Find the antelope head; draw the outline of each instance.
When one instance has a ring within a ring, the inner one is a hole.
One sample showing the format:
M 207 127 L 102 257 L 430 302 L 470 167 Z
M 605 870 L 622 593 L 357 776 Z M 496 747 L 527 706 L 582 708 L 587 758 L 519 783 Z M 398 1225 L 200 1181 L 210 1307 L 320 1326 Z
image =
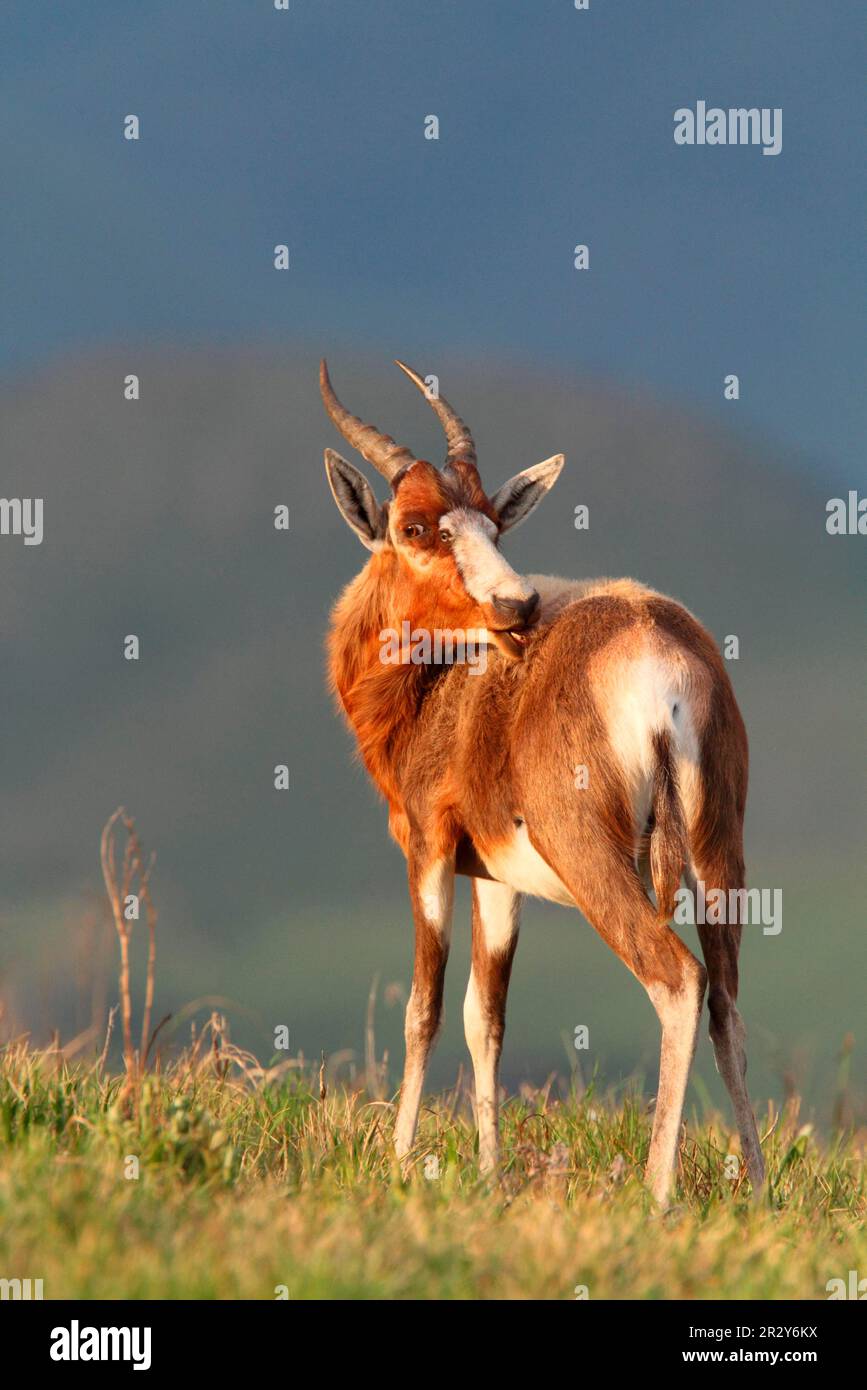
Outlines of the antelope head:
M 469 429 L 443 397 L 430 394 L 422 377 L 402 362 L 396 363 L 428 400 L 444 428 L 448 452 L 442 469 L 415 457 L 411 451 L 343 408 L 334 393 L 324 359 L 320 368 L 320 386 L 325 409 L 341 434 L 391 485 L 391 499 L 379 505 L 364 474 L 331 449 L 325 449 L 325 465 L 331 492 L 344 519 L 369 551 L 388 552 L 409 592 L 423 591 L 431 597 L 432 607 L 454 627 L 486 630 L 502 652 L 513 659 L 521 656 L 527 633 L 539 616 L 539 596 L 531 584 L 510 566 L 499 549 L 500 536 L 527 518 L 559 476 L 565 458 L 558 454 L 513 476 L 490 498 L 483 489 L 476 464 L 476 449 Z

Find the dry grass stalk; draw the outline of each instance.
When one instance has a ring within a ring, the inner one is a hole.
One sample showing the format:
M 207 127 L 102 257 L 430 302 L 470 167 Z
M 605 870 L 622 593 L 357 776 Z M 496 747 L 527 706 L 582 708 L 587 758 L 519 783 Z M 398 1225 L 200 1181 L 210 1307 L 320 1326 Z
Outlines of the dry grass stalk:
M 147 1058 L 154 992 L 156 945 L 155 931 L 157 915 L 150 890 L 150 878 L 155 860 L 154 854 L 146 863 L 134 821 L 120 806 L 108 819 L 101 835 L 100 854 L 104 881 L 120 948 L 119 992 L 124 1058 L 128 1087 L 134 1087 L 141 1077 Z M 144 908 L 148 929 L 148 952 L 140 1047 L 135 1049 L 133 1042 L 130 972 L 130 941 L 135 917 L 127 917 L 127 904 L 134 895 Z M 115 831 L 118 823 L 122 824 L 126 837 L 119 869 L 115 841 Z M 106 1040 L 105 1056 L 110 1035 L 109 1031 Z

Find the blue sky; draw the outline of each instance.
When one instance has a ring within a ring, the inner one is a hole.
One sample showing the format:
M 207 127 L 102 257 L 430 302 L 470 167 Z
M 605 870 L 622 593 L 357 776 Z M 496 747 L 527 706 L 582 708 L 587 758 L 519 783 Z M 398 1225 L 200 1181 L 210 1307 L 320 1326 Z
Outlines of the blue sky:
M 722 6 L 688 0 L 594 0 L 586 13 L 564 0 L 531 3 L 297 0 L 278 13 L 270 0 L 91 0 L 86 7 L 7 0 L 0 23 L 3 70 L 0 372 L 12 378 L 61 355 L 127 343 L 300 343 L 336 357 L 343 348 L 428 362 L 435 354 L 520 362 L 563 378 L 605 378 L 701 409 L 758 432 L 811 466 L 854 484 L 863 474 L 864 19 L 855 3 L 734 0 Z M 702 99 L 721 106 L 783 107 L 783 151 L 770 159 L 757 148 L 680 148 L 673 141 L 673 111 Z M 737 371 L 743 396 L 736 406 L 722 402 L 722 378 Z M 290 245 L 291 270 L 279 275 L 270 264 L 274 243 Z M 141 141 L 124 142 L 121 122 L 129 111 L 142 119 Z M 591 269 L 578 274 L 570 253 L 577 242 L 590 244 Z M 439 142 L 423 139 L 424 116 L 440 119 Z

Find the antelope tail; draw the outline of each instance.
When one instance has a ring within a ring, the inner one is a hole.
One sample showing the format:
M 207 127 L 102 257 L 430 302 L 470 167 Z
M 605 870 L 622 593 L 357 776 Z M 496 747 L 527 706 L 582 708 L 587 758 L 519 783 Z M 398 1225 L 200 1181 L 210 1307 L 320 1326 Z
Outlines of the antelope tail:
M 675 909 L 675 897 L 688 856 L 688 847 L 686 826 L 672 753 L 669 731 L 661 730 L 652 734 L 655 765 L 652 799 L 653 829 L 651 834 L 649 859 L 651 876 L 661 920 L 670 921 Z

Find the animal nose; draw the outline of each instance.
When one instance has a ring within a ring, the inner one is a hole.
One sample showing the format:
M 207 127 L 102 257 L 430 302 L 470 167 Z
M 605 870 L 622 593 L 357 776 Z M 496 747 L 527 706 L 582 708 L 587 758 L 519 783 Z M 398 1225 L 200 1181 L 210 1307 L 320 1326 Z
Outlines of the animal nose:
M 528 625 L 536 615 L 539 604 L 539 592 L 533 592 L 530 596 L 524 599 L 517 599 L 494 596 L 492 602 L 495 609 L 509 619 L 518 621 L 523 625 Z

